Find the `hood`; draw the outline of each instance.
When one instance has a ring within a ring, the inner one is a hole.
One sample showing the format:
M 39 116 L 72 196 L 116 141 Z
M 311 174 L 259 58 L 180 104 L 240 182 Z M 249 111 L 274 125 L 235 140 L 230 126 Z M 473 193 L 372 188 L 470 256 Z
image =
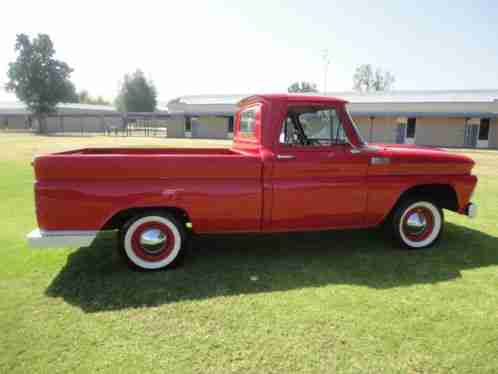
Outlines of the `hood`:
M 451 152 L 447 150 L 432 147 L 400 144 L 381 144 L 376 143 L 368 145 L 381 157 L 384 157 L 387 161 L 386 165 L 391 173 L 400 174 L 470 174 L 475 162 L 469 157 L 461 153 Z
M 447 152 L 445 149 L 437 147 L 426 146 L 411 144 L 406 144 L 386 143 L 370 143 L 368 144 L 376 147 L 394 149 L 392 148 L 412 149 L 416 149 L 433 150 Z

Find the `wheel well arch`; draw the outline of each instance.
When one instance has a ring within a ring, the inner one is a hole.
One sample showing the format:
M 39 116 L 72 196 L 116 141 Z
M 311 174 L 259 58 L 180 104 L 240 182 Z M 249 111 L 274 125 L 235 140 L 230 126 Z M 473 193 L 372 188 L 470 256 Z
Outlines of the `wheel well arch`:
M 457 194 L 455 188 L 449 184 L 424 184 L 411 187 L 401 193 L 393 207 L 392 212 L 399 203 L 407 198 L 416 197 L 422 197 L 426 198 L 428 197 L 441 208 L 447 209 L 453 211 L 458 211 L 459 207 Z
M 153 211 L 161 211 L 167 213 L 173 214 L 177 218 L 184 224 L 191 222 L 188 214 L 186 210 L 177 207 L 161 206 L 146 206 L 142 207 L 137 207 L 127 208 L 119 211 L 115 213 L 109 218 L 105 222 L 100 230 L 114 230 L 119 229 L 128 221 L 133 217 L 142 214 Z

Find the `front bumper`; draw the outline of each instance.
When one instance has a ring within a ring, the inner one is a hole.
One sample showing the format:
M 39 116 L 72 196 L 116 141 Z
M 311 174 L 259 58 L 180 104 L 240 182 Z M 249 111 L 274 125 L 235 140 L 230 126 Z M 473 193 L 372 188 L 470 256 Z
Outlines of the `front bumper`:
M 27 235 L 27 239 L 28 243 L 31 248 L 46 248 L 69 247 L 85 247 L 90 246 L 97 235 L 98 231 L 48 231 L 37 229 L 35 229 Z
M 478 208 L 477 204 L 473 203 L 468 203 L 464 210 L 464 214 L 468 216 L 470 218 L 477 218 Z

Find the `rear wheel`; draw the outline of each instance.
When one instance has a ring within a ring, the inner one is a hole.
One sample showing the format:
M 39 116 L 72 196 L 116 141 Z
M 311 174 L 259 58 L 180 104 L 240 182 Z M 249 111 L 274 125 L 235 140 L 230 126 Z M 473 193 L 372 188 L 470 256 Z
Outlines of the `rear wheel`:
M 179 264 L 184 255 L 184 249 L 186 245 L 186 234 L 185 229 L 181 223 L 172 215 L 159 212 L 151 212 L 153 213 L 144 214 L 133 218 L 125 225 L 121 231 L 120 239 L 121 251 L 130 266 L 137 269 L 144 270 L 156 270 L 173 267 Z
M 404 201 L 395 209 L 391 223 L 391 227 L 393 231 L 395 239 L 404 247 L 410 249 L 420 249 L 429 247 L 436 243 L 439 239 L 443 230 L 444 216 L 441 208 L 437 206 L 434 202 L 422 198 L 418 199 L 412 198 Z

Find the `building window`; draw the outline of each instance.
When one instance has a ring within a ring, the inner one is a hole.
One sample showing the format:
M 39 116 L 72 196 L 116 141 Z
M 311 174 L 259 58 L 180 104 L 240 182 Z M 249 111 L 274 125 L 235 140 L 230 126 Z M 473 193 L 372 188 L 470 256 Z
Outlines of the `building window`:
M 487 140 L 489 139 L 489 135 L 490 119 L 488 118 L 482 118 L 480 121 L 479 133 L 478 140 Z
M 416 128 L 416 118 L 408 118 L 407 122 L 406 137 L 409 138 L 415 138 Z

